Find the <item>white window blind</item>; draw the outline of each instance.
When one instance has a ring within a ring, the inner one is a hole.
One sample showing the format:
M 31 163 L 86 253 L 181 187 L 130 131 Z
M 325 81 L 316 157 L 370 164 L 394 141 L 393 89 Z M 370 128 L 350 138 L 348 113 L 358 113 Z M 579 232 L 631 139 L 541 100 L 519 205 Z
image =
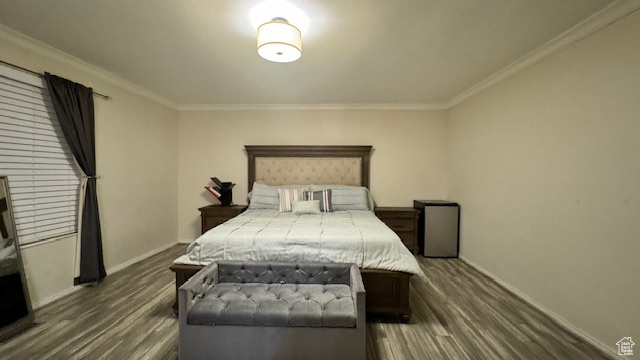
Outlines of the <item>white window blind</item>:
M 5 66 L 0 66 L 0 175 L 8 178 L 18 238 L 21 244 L 33 243 L 50 238 L 77 232 L 78 195 L 81 179 L 81 174 L 69 149 L 55 114 L 45 82 L 41 77 L 20 72 Z

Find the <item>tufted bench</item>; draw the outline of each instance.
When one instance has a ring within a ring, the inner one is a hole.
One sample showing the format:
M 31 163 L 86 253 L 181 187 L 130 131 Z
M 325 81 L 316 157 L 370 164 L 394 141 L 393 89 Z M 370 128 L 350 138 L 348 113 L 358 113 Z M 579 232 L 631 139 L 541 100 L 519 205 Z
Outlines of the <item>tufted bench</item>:
M 365 359 L 365 291 L 357 265 L 329 263 L 291 263 L 219 261 L 212 263 L 201 270 L 179 288 L 179 310 L 180 356 L 181 360 L 200 359 Z

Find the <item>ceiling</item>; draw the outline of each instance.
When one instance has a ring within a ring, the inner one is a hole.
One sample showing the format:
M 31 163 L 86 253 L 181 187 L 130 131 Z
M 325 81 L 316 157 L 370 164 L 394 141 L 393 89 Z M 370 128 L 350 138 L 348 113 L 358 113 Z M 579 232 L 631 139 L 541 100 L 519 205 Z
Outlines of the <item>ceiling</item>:
M 205 105 L 286 104 L 443 104 L 521 58 L 611 3 L 609 0 L 288 0 L 308 16 L 309 26 L 303 37 L 303 56 L 294 63 L 273 63 L 260 58 L 256 50 L 256 31 L 250 21 L 250 9 L 265 0 L 55 0 L 0 0 L 0 23 L 8 27 L 107 71 L 181 106 Z

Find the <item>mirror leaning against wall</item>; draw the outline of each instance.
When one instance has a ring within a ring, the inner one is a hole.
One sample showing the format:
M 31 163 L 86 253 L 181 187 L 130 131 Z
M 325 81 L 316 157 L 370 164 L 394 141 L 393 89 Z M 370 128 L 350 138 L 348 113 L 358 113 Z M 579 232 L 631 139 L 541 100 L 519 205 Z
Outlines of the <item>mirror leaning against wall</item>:
M 0 303 L 0 341 L 7 340 L 14 335 L 30 327 L 34 318 L 28 291 L 27 284 L 19 247 L 11 203 L 8 181 L 7 177 L 0 176 Z

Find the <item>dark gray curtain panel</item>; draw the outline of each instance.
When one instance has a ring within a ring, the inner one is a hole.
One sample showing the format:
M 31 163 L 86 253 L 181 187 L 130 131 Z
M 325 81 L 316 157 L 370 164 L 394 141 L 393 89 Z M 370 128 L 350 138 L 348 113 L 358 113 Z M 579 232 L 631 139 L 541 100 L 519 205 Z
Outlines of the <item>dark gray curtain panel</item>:
M 92 89 L 57 76 L 45 72 L 45 78 L 55 111 L 66 140 L 76 160 L 87 177 L 86 190 L 82 212 L 80 242 L 80 275 L 73 280 L 75 284 L 98 282 L 106 278 L 106 272 L 104 266 L 101 233 L 97 195 L 95 143 L 95 124 L 93 94 Z

